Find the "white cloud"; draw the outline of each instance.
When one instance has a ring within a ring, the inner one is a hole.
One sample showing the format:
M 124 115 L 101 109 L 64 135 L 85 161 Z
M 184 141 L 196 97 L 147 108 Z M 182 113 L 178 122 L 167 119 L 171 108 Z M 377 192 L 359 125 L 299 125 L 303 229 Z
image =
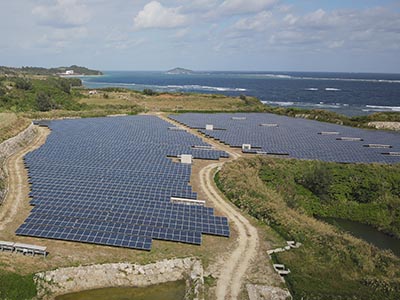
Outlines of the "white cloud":
M 268 11 L 264 11 L 242 18 L 232 25 L 225 36 L 230 39 L 236 39 L 239 44 L 244 36 L 248 36 L 252 38 L 254 44 L 258 45 L 259 49 L 265 48 L 286 49 L 291 51 L 297 49 L 313 52 L 317 49 L 328 51 L 339 48 L 347 52 L 370 49 L 382 51 L 390 49 L 400 49 L 400 14 L 384 8 L 379 8 L 360 10 L 337 10 L 329 11 L 318 9 L 304 14 L 291 10 L 290 13 L 282 11 L 278 6 Z
M 199 13 L 213 9 L 217 6 L 218 6 L 218 1 L 216 0 L 193 0 L 189 2 L 190 1 L 184 0 L 179 0 L 178 2 L 182 4 L 182 10 L 186 12 L 193 13 Z
M 182 28 L 184 29 L 180 29 L 172 35 L 170 36 L 177 39 L 179 39 L 183 38 L 189 34 L 189 28 Z
M 272 13 L 268 11 L 263 11 L 252 17 L 240 19 L 235 23 L 234 28 L 241 30 L 253 30 L 262 31 L 266 29 L 271 25 L 273 24 Z
M 77 27 L 87 23 L 90 19 L 91 15 L 90 11 L 87 6 L 83 4 L 77 0 L 57 0 L 54 4 L 50 5 L 43 5 L 35 6 L 32 11 L 33 15 L 38 17 L 39 24 L 45 25 L 53 27 Z
M 144 7 L 134 18 L 134 29 L 161 28 L 174 28 L 179 27 L 186 24 L 188 20 L 186 16 L 180 13 L 181 7 L 173 8 L 165 7 L 160 3 L 156 1 L 152 1 L 144 6 Z
M 272 7 L 279 1 L 275 0 L 226 0 L 219 6 L 219 10 L 223 13 L 228 14 L 242 14 L 258 12 Z

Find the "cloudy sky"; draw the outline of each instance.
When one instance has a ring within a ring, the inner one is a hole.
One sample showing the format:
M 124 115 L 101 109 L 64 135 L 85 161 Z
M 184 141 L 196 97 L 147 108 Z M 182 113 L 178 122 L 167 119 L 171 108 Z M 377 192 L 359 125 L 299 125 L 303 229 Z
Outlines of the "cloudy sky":
M 194 0 L 144 0 L 0 0 L 0 65 L 17 66 L 55 66 L 77 64 L 104 70 L 163 70 L 178 66 L 199 70 L 335 71 L 364 72 L 387 72 L 400 73 L 400 1 L 396 0 Z

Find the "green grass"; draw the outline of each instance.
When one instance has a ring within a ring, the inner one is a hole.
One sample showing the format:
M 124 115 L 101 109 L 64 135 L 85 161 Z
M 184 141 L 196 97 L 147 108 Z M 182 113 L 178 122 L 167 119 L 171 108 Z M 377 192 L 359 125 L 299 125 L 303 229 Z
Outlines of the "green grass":
M 310 216 L 333 217 L 351 220 L 371 225 L 380 230 L 400 238 L 400 164 L 394 165 L 372 164 L 341 164 L 325 162 L 293 160 L 267 160 L 260 171 L 260 177 L 266 185 L 278 191 L 289 207 L 304 211 Z
M 36 290 L 36 286 L 33 280 L 33 275 L 20 275 L 16 273 L 7 272 L 7 271 L 0 270 L 0 299 L 15 300 L 20 300 L 31 299 L 36 296 L 37 291 Z
M 266 182 L 265 171 L 272 163 L 280 164 L 282 160 L 274 160 L 262 157 L 244 158 L 225 164 L 216 179 L 216 183 L 229 199 L 237 206 L 271 227 L 287 240 L 299 241 L 304 244 L 298 249 L 276 254 L 274 258 L 276 262 L 284 263 L 292 272 L 287 278 L 288 285 L 295 299 L 361 299 L 397 299 L 400 294 L 400 259 L 389 252 L 380 250 L 361 240 L 317 220 L 311 216 L 300 206 L 288 205 L 281 192 Z M 282 190 L 290 188 L 291 183 L 287 182 L 287 178 L 283 177 L 279 185 Z M 287 173 L 291 173 L 291 169 L 287 169 Z

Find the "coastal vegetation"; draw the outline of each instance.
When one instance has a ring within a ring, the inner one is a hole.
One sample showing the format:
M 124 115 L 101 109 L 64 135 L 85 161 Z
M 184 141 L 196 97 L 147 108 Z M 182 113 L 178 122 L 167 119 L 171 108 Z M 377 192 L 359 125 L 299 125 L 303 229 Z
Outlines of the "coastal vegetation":
M 48 68 L 36 67 L 29 67 L 27 66 L 19 68 L 14 67 L 0 66 L 0 75 L 22 76 L 27 75 L 35 75 L 50 76 L 59 74 L 64 73 L 68 70 L 74 71 L 74 74 L 87 75 L 100 75 L 104 74 L 100 71 L 94 70 L 88 68 L 74 65 L 67 67 Z
M 313 215 L 330 215 L 351 218 L 377 224 L 385 219 L 379 215 L 390 215 L 389 205 L 398 205 L 398 186 L 391 185 L 398 181 L 399 166 L 384 166 L 374 165 L 369 168 L 364 165 L 357 166 L 353 165 L 344 166 L 335 164 L 319 165 L 321 163 L 290 160 L 280 160 L 263 157 L 255 157 L 241 159 L 225 164 L 216 177 L 216 184 L 234 204 L 263 223 L 271 227 L 285 240 L 293 240 L 303 243 L 299 249 L 273 254 L 273 260 L 278 263 L 284 263 L 292 272 L 286 277 L 288 285 L 295 299 L 397 299 L 400 292 L 400 259 L 390 252 L 381 250 L 313 217 Z M 380 195 L 380 186 L 368 191 L 377 181 L 388 185 L 386 195 Z M 398 232 L 395 215 L 391 218 L 390 226 L 385 227 L 389 231 Z M 349 215 L 340 215 L 346 205 L 351 207 Z M 346 182 L 350 175 L 356 177 L 350 182 Z M 362 208 L 366 204 L 369 210 Z M 364 185 L 361 180 L 368 180 Z M 361 172 L 364 167 L 365 173 Z
M 27 77 L 0 77 L 0 90 L 3 90 L 0 94 L 0 109 L 4 111 L 6 110 L 14 112 L 39 111 L 46 111 L 54 109 L 78 110 L 83 109 L 75 99 L 79 97 L 79 93 L 72 87 L 81 86 L 81 79 L 73 78 L 48 77 L 45 79 L 31 79 Z
M 310 216 L 325 217 L 332 217 L 346 219 L 372 225 L 380 230 L 400 238 L 400 165 L 364 164 L 339 164 L 330 162 L 291 160 L 268 160 L 264 162 L 259 174 L 262 181 L 270 188 L 276 190 L 286 203 L 290 207 L 303 212 Z

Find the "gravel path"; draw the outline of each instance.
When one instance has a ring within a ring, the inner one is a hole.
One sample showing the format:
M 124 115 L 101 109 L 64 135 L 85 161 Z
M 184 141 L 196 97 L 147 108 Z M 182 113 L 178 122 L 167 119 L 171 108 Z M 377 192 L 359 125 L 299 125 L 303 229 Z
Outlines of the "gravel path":
M 243 216 L 239 210 L 221 196 L 214 182 L 215 171 L 225 163 L 219 162 L 208 165 L 200 170 L 200 185 L 207 197 L 222 214 L 228 218 L 231 226 L 234 225 L 238 233 L 236 244 L 234 249 L 230 249 L 229 253 L 223 260 L 217 281 L 216 290 L 216 296 L 217 300 L 237 299 L 243 287 L 244 279 L 245 275 L 257 253 L 259 239 L 257 229 Z M 210 144 L 221 150 L 227 151 L 233 160 L 238 158 L 242 155 L 234 152 L 228 147 L 210 139 L 205 139 Z M 197 131 L 186 127 L 187 130 L 193 134 L 199 136 L 204 139 Z M 175 125 L 183 126 L 165 117 L 159 116 L 163 119 Z
M 22 203 L 25 199 L 23 190 L 23 186 L 26 185 L 25 181 L 25 177 L 22 172 L 26 172 L 22 159 L 25 154 L 39 148 L 45 142 L 48 132 L 45 128 L 38 127 L 38 131 L 37 135 L 31 144 L 24 148 L 20 151 L 8 158 L 5 164 L 5 169 L 7 174 L 8 192 L 0 211 L 0 231 L 4 230 L 9 223 L 13 221 Z

